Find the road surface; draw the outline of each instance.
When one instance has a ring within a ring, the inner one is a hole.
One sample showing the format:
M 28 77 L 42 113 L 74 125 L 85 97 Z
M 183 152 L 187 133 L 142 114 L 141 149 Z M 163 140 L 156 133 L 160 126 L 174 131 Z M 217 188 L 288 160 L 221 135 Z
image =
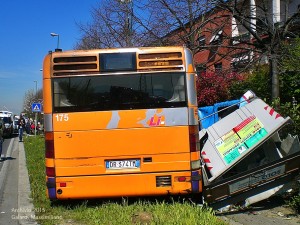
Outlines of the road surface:
M 26 164 L 24 148 L 23 142 L 18 142 L 18 137 L 13 137 L 15 138 L 5 139 L 3 145 L 3 149 L 2 156 L 4 156 L 4 160 L 0 162 L 0 224 L 10 225 L 27 224 L 38 224 L 31 218 L 34 218 L 34 210 L 32 202 L 30 198 L 30 188 L 27 169 Z

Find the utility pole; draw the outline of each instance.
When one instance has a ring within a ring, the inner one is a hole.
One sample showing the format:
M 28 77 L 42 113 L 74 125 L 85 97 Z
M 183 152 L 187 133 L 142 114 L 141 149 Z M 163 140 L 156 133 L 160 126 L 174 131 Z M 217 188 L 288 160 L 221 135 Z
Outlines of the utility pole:
M 36 133 L 37 121 L 37 112 L 35 112 L 35 135 L 36 137 Z M 37 82 L 35 79 L 34 83 L 35 81 L 35 97 L 37 100 Z

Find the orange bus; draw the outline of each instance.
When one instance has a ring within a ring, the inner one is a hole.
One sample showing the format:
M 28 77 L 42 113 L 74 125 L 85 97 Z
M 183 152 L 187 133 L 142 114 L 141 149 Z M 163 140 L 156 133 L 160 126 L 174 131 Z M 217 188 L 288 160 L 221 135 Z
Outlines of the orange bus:
M 45 57 L 43 67 L 43 83 L 46 175 L 47 195 L 51 200 L 100 198 L 113 197 L 178 195 L 192 195 L 202 192 L 202 179 L 200 159 L 197 100 L 195 80 L 196 76 L 191 52 L 186 47 L 153 47 L 82 50 L 51 52 Z

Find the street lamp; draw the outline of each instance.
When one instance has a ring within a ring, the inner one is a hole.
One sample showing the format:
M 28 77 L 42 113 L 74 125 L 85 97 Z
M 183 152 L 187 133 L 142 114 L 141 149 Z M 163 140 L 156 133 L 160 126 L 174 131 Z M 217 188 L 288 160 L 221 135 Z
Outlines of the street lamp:
M 35 81 L 35 95 L 37 95 L 37 81 L 35 79 L 34 83 Z M 36 97 L 37 99 L 37 96 Z
M 51 33 L 49 34 L 53 37 L 57 37 L 57 49 L 59 49 L 59 34 L 55 33 Z

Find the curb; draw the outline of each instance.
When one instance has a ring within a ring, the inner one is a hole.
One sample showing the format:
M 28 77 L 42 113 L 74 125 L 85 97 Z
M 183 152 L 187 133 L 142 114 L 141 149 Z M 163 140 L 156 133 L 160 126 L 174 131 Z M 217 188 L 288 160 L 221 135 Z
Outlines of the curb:
M 34 218 L 35 218 L 35 210 L 32 202 L 30 185 L 27 167 L 26 164 L 26 160 L 24 146 L 23 142 L 19 142 L 19 168 L 18 189 L 18 212 L 19 224 L 22 225 L 28 225 L 37 224 L 37 223 Z

